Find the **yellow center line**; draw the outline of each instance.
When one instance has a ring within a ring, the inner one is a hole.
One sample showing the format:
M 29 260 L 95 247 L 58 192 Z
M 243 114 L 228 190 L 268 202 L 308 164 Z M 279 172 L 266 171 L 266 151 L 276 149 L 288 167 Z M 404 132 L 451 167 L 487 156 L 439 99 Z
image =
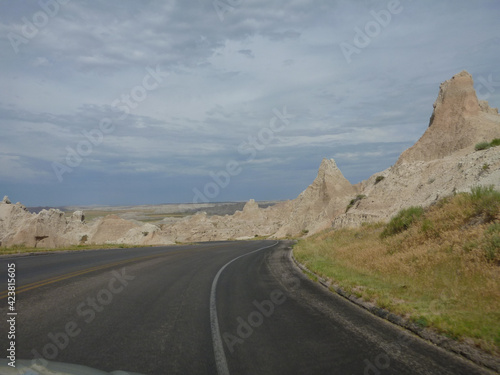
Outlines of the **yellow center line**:
M 177 254 L 185 251 L 179 251 L 177 252 L 172 252 L 161 254 L 157 254 L 129 259 L 103 265 L 93 267 L 53 277 L 35 282 L 34 282 L 15 289 L 16 294 L 37 288 L 46 285 L 81 275 L 89 273 L 103 269 L 110 268 L 120 265 L 137 261 L 145 260 L 166 255 L 172 255 Z M 8 295 L 8 291 L 3 291 L 5 292 L 0 292 L 0 300 L 6 298 Z
M 15 290 L 16 295 L 20 293 L 34 289 L 43 286 L 54 283 L 71 278 L 103 269 L 110 268 L 120 265 L 153 258 L 168 255 L 176 255 L 185 252 L 185 250 L 180 250 L 180 251 L 157 254 L 128 259 L 112 263 L 96 266 L 81 270 L 49 278 L 28 284 L 20 287 Z M 203 248 L 205 250 L 216 248 L 232 246 L 234 244 L 226 244 L 224 245 L 214 245 Z M 9 291 L 0 292 L 0 300 L 7 297 Z

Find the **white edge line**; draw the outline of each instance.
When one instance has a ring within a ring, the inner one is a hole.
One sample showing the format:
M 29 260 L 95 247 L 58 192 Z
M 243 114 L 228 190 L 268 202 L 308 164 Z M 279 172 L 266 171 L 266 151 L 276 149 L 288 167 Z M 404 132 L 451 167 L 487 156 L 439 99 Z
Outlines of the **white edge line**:
M 212 339 L 217 370 L 218 375 L 230 375 L 226 357 L 220 332 L 217 314 L 216 301 L 216 291 L 218 279 L 225 268 L 235 261 L 241 258 L 254 253 L 277 245 L 280 241 L 276 241 L 273 245 L 267 246 L 250 252 L 237 257 L 233 259 L 220 268 L 213 280 L 210 297 L 210 315 Z

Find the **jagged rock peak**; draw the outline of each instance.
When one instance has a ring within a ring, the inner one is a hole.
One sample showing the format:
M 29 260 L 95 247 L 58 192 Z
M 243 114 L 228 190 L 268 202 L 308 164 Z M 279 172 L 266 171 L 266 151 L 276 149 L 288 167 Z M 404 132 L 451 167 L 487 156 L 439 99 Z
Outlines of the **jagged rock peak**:
M 349 181 L 345 178 L 333 159 L 328 159 L 324 158 L 320 165 L 317 176 L 311 185 L 298 196 L 304 198 L 307 196 L 314 195 L 314 196 L 319 195 L 323 201 L 329 200 L 334 195 L 343 190 L 353 188 Z
M 8 196 L 4 196 L 2 203 L 7 204 L 11 204 L 11 201 L 9 200 Z
M 243 212 L 248 213 L 246 212 L 251 212 L 255 211 L 259 209 L 258 203 L 256 203 L 254 199 L 250 199 L 245 205 L 243 208 Z
M 457 116 L 476 114 L 481 110 L 474 87 L 474 82 L 472 76 L 465 70 L 452 77 L 452 78 L 441 83 L 438 96 L 433 106 L 434 110 L 432 114 L 429 126 L 432 126 L 438 117 L 447 117 L 449 121 L 452 119 L 456 120 Z
M 479 142 L 491 140 L 500 136 L 500 117 L 495 109 L 490 108 L 487 102 L 479 102 L 474 87 L 472 76 L 467 71 L 462 71 L 440 85 L 439 94 L 433 106 L 434 107 L 428 128 L 419 140 L 410 148 L 401 154 L 396 166 L 404 162 L 429 161 L 442 158 L 458 152 L 470 152 L 474 150 L 474 145 Z
M 73 221 L 80 222 L 85 222 L 85 216 L 83 211 L 78 210 L 78 211 L 73 212 L 72 217 L 71 217 Z
M 342 173 L 338 167 L 334 159 L 330 159 L 324 158 L 322 161 L 318 170 L 318 173 L 315 182 L 319 182 L 319 181 L 323 182 L 325 179 L 329 179 L 332 177 L 344 179 L 344 177 Z
M 319 168 L 319 172 L 323 171 L 326 173 L 335 171 L 339 171 L 339 169 L 334 159 L 331 159 L 323 158 Z

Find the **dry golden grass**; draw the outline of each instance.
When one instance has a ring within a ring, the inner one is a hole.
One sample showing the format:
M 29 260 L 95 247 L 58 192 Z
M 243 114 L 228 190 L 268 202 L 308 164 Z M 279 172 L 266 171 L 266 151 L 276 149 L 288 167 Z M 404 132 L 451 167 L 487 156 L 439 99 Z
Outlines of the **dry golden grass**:
M 462 194 L 446 199 L 431 207 L 404 232 L 382 239 L 380 235 L 386 224 L 365 225 L 358 229 L 328 230 L 298 243 L 293 251 L 298 260 L 322 276 L 329 278 L 354 294 L 413 320 L 417 323 L 459 340 L 467 340 L 492 353 L 500 355 L 500 195 L 496 192 L 493 196 L 473 198 L 471 194 Z M 486 201 L 493 198 L 493 203 Z

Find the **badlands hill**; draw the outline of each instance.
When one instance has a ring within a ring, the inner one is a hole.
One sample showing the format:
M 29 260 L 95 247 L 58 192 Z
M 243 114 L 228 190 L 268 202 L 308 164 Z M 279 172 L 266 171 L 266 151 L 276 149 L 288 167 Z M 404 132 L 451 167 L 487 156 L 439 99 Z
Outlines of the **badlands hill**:
M 429 126 L 421 138 L 411 147 L 402 153 L 395 165 L 382 172 L 376 174 L 360 184 L 360 192 L 367 197 L 362 199 L 345 214 L 335 218 L 333 226 L 338 227 L 359 225 L 362 221 L 374 221 L 387 220 L 401 209 L 414 205 L 428 206 L 439 199 L 457 192 L 470 191 L 471 187 L 479 185 L 493 185 L 500 190 L 500 146 L 476 152 L 474 145 L 481 142 L 489 142 L 495 138 L 500 138 L 500 117 L 496 108 L 490 108 L 486 101 L 478 101 L 473 85 L 472 75 L 463 71 L 441 84 L 438 97 L 435 103 Z
M 356 185 L 351 185 L 342 174 L 334 160 L 323 159 L 316 180 L 295 199 L 262 209 L 252 199 L 239 211 L 232 215 L 218 216 L 208 216 L 204 211 L 169 225 L 144 224 L 111 215 L 86 224 L 83 212 L 77 210 L 69 219 L 59 210 L 51 209 L 32 214 L 20 203 L 12 204 L 6 196 L 0 204 L 0 246 L 24 245 L 28 247 L 58 247 L 79 244 L 123 243 L 141 245 L 153 245 L 170 244 L 174 242 L 241 239 L 263 236 L 278 238 L 314 233 L 332 226 L 336 227 L 355 226 L 367 221 L 387 220 L 402 208 L 415 205 L 428 206 L 440 198 L 481 185 L 493 185 L 500 190 L 500 146 L 476 152 L 473 145 L 500 137 L 500 116 L 497 109 L 490 108 L 487 102 L 478 100 L 474 89 L 472 75 L 463 71 L 441 85 L 428 128 L 416 144 L 404 152 L 393 166 Z M 346 208 L 351 201 L 351 206 L 346 213 Z

